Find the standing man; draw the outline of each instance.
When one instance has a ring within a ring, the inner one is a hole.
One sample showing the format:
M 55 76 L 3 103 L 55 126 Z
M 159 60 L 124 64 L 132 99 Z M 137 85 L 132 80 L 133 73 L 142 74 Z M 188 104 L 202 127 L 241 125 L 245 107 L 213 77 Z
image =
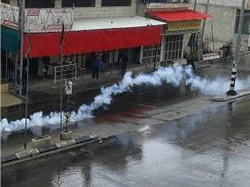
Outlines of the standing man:
M 121 74 L 124 75 L 126 71 L 128 59 L 127 53 L 125 51 L 121 56 L 119 61 L 121 64 Z
M 109 54 L 108 53 L 104 53 L 102 56 L 102 66 L 103 72 L 106 72 L 107 68 L 108 60 L 108 56 Z
M 95 56 L 95 57 L 92 63 L 92 67 L 93 71 L 92 77 L 94 80 L 94 78 L 98 79 L 99 75 L 99 70 L 101 62 L 99 58 L 99 56 Z
M 10 81 L 14 80 L 14 64 L 13 60 L 9 57 L 8 60 L 8 80 Z
M 195 69 L 195 65 L 194 62 L 195 58 L 194 60 L 194 55 L 193 54 L 189 54 L 187 58 L 187 65 L 192 65 L 193 71 Z

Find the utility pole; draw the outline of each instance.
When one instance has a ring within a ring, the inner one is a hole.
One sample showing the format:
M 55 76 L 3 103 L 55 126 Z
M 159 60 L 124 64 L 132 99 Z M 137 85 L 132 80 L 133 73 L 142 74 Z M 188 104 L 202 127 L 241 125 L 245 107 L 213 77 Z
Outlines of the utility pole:
M 235 90 L 235 84 L 237 73 L 237 69 L 239 61 L 240 44 L 241 36 L 243 28 L 244 15 L 245 9 L 246 0 L 242 0 L 240 15 L 239 22 L 238 30 L 237 35 L 235 47 L 235 51 L 233 63 L 231 78 L 230 85 L 230 90 L 227 92 L 225 93 L 229 96 L 233 96 L 238 94 L 237 93 Z
M 62 101 L 63 103 L 63 96 L 62 91 L 63 87 L 62 83 L 63 85 L 63 48 L 64 32 L 64 23 L 62 23 L 62 29 L 60 39 L 60 55 L 61 69 L 60 80 L 61 78 L 60 83 L 60 140 L 62 140 L 62 132 L 63 120 L 63 116 L 62 111 L 63 105 Z
M 28 116 L 28 98 L 29 82 L 29 61 L 30 57 L 31 43 L 30 32 L 28 35 L 28 48 L 26 56 L 27 58 L 27 65 L 26 69 L 27 67 L 26 74 L 27 72 L 26 83 L 26 94 L 25 109 L 25 136 L 24 149 L 26 149 L 27 145 L 27 122 L 28 118 L 27 120 Z
M 194 11 L 196 11 L 197 0 L 195 0 L 194 5 Z
M 203 43 L 204 34 L 206 22 L 206 19 L 203 20 L 202 34 L 201 39 Z M 209 0 L 207 0 L 207 2 L 205 11 L 206 15 L 208 12 Z
M 20 38 L 20 50 L 19 54 L 20 60 L 19 79 L 19 96 L 23 95 L 22 94 L 22 87 L 23 79 L 22 81 L 23 69 L 23 48 L 24 32 L 25 16 L 25 0 L 19 0 L 19 22 Z

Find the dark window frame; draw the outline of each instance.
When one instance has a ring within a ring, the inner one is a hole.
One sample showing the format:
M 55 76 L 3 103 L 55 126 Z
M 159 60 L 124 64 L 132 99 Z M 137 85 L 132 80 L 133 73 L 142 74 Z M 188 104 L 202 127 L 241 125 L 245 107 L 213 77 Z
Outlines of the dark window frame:
M 62 8 L 77 7 L 95 7 L 96 1 L 94 0 L 62 0 Z
M 110 7 L 117 6 L 115 7 L 120 6 L 131 6 L 132 4 L 132 0 L 102 0 L 102 7 Z
M 1 0 L 1 2 L 6 4 L 10 4 L 10 0 Z
M 26 0 L 25 3 L 25 8 L 54 8 L 55 6 L 55 0 Z

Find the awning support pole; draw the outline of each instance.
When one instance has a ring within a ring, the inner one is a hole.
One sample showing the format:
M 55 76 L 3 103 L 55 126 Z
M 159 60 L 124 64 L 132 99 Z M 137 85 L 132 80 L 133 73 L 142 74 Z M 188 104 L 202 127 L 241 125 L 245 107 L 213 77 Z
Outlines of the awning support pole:
M 115 51 L 113 51 L 113 56 L 112 63 L 111 74 L 113 74 L 114 65 L 115 55 Z
M 27 68 L 26 66 L 27 70 L 26 85 L 26 93 L 25 108 L 25 129 L 24 148 L 25 150 L 27 147 L 27 122 L 28 118 L 27 120 L 28 116 L 28 98 L 29 82 L 29 66 L 30 54 L 30 50 L 31 44 L 30 33 L 28 36 L 28 46 L 27 61 Z
M 16 93 L 17 89 L 17 83 L 18 85 L 17 80 L 17 76 L 18 68 L 17 70 L 18 64 L 18 58 L 19 56 L 17 52 L 15 59 L 15 68 L 14 81 L 14 92 L 16 95 L 17 91 Z
M 23 43 L 24 37 L 24 32 L 25 14 L 24 16 L 25 12 L 25 0 L 19 0 L 19 17 L 20 33 L 20 70 L 19 77 L 20 75 L 19 82 L 19 96 L 23 95 L 22 94 L 22 87 L 23 79 L 22 81 L 23 69 L 23 47 L 24 41 Z
M 155 51 L 156 49 L 155 57 L 154 66 L 154 70 L 156 70 L 157 56 L 158 49 L 158 45 L 156 45 Z

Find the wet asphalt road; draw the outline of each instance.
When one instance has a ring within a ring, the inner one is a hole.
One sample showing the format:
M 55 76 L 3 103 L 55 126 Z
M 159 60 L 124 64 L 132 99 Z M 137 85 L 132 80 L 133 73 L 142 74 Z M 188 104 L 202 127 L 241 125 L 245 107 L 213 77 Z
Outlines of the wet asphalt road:
M 178 88 L 164 83 L 161 87 L 147 86 L 136 86 L 129 92 L 123 93 L 114 97 L 111 105 L 94 112 L 95 117 L 96 117 L 94 121 L 90 119 L 82 121 L 84 125 L 79 125 L 79 128 L 86 128 L 86 126 L 92 126 L 99 122 L 98 121 L 110 123 L 109 118 L 127 117 L 126 113 L 130 113 L 136 111 L 140 112 L 140 108 L 156 108 L 164 106 L 169 106 L 173 104 L 180 103 L 191 99 L 200 97 L 201 96 L 198 91 L 190 91 L 190 89 L 182 83 Z M 19 131 L 10 133 L 2 132 L 1 137 L 2 149 L 11 149 L 21 147 L 24 141 L 24 131 Z M 38 111 L 43 111 L 44 114 L 48 114 L 52 111 L 58 111 L 59 104 L 58 97 L 45 97 L 47 101 L 41 101 L 41 103 L 33 103 L 29 104 L 29 113 L 32 114 Z M 197 70 L 196 74 L 206 78 L 213 79 L 220 77 L 228 78 L 231 71 L 229 67 L 223 66 L 224 67 L 214 65 L 210 67 Z M 80 93 L 73 96 L 74 110 L 77 110 L 80 105 L 84 103 L 88 104 L 92 102 L 94 97 L 100 93 L 99 89 Z M 15 107 L 6 108 L 2 109 L 2 118 L 6 117 L 10 120 L 20 119 L 24 117 L 24 106 L 20 105 Z M 46 134 L 59 133 L 59 124 L 52 127 L 33 128 L 28 131 L 28 140 L 34 137 Z M 240 79 L 247 77 L 248 74 L 239 72 L 238 77 Z M 43 97 L 43 95 L 39 95 L 36 97 Z M 121 114 L 125 113 L 125 115 Z M 117 113 L 117 117 L 115 117 Z
M 103 143 L 103 146 L 94 146 L 86 148 L 81 148 L 11 167 L 2 169 L 2 186 L 34 187 L 61 186 L 69 187 L 88 186 L 99 186 L 110 187 L 114 186 L 135 187 L 144 186 L 148 187 L 161 186 L 200 186 L 225 186 L 246 187 L 250 186 L 250 114 L 250 97 L 246 97 L 235 102 L 224 105 L 218 108 L 209 109 L 198 114 L 158 125 L 147 127 L 141 132 L 130 134 L 124 134 L 109 142 Z

